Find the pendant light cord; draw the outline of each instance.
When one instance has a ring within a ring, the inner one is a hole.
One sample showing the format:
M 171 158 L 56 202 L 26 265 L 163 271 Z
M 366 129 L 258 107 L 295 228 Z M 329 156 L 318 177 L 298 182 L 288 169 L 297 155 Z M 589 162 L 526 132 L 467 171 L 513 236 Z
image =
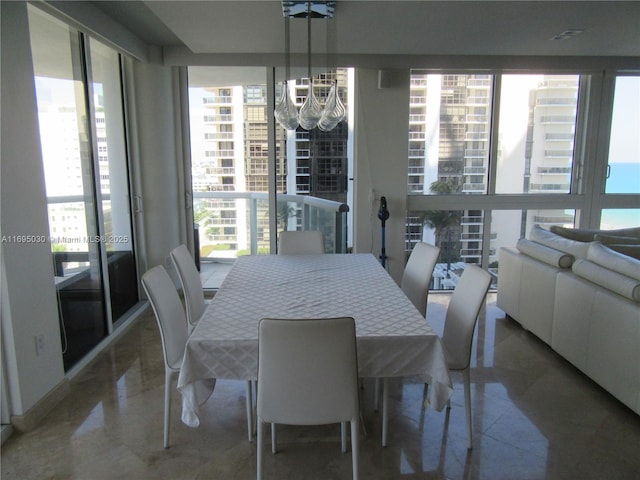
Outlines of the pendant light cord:
M 308 64 L 308 75 L 310 84 L 310 88 L 312 88 L 311 75 L 311 1 L 307 1 L 307 28 L 308 50 L 308 54 L 307 58 Z

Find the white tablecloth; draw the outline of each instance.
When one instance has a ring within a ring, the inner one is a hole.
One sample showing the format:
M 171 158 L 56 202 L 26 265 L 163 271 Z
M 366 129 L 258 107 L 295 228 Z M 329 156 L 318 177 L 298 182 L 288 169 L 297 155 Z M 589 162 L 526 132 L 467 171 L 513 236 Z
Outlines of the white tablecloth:
M 261 318 L 323 318 L 348 316 L 355 318 L 360 377 L 397 377 L 419 375 L 429 384 L 429 403 L 440 411 L 452 393 L 452 386 L 440 338 L 378 262 L 372 254 L 326 254 L 322 255 L 272 255 L 239 257 L 187 342 L 185 354 L 177 385 L 183 397 L 182 421 L 189 426 L 199 426 L 198 409 L 210 396 L 216 379 L 237 379 L 252 380 L 257 378 L 258 344 L 258 323 Z

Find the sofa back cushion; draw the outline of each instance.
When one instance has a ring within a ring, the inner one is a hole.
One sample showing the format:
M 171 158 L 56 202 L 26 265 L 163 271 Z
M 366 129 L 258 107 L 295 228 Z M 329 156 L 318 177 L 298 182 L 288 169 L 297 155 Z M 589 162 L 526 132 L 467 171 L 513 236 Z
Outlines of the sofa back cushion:
M 578 241 L 587 242 L 593 241 L 598 234 L 613 236 L 631 237 L 636 239 L 640 238 L 640 227 L 627 228 L 610 230 L 596 229 L 591 229 L 569 228 L 554 225 L 550 227 L 550 231 L 566 238 Z
M 570 239 L 561 236 L 543 228 L 538 225 L 534 225 L 530 232 L 529 239 L 535 242 L 571 255 L 575 258 L 585 258 L 589 247 L 589 243 Z
M 611 249 L 599 242 L 591 242 L 587 255 L 587 260 L 613 271 L 634 279 L 640 281 L 640 260 L 628 256 Z
M 598 241 L 605 245 L 612 250 L 637 259 L 640 259 L 640 237 L 623 236 L 603 234 L 596 234 L 594 237 L 594 241 Z
M 635 245 L 623 244 L 611 244 L 606 246 L 615 251 L 630 257 L 640 260 L 640 244 Z

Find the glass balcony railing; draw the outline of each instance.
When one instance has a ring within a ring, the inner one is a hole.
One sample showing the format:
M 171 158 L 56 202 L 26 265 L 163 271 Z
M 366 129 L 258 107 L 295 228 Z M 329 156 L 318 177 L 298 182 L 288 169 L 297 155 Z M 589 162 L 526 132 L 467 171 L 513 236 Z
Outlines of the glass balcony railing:
M 225 259 L 232 260 L 241 255 L 275 253 L 270 251 L 270 229 L 268 192 L 238 192 L 208 191 L 193 193 L 194 220 L 199 247 L 200 261 Z M 345 253 L 347 249 L 347 218 L 348 206 L 342 203 L 311 196 L 278 194 L 277 203 L 278 231 L 287 230 L 319 230 L 325 234 L 325 247 L 327 253 Z

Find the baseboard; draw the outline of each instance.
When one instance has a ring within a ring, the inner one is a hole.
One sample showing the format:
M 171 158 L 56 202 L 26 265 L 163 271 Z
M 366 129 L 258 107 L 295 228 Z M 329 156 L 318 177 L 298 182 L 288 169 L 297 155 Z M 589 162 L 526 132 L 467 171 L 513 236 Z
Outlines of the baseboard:
M 64 378 L 60 383 L 51 390 L 40 400 L 23 415 L 11 415 L 11 424 L 16 431 L 23 432 L 27 432 L 37 427 L 50 411 L 60 403 L 70 392 L 70 384 L 68 379 Z
M 105 339 L 71 369 L 66 374 L 64 379 L 23 415 L 11 415 L 11 424 L 17 432 L 27 432 L 37 427 L 47 414 L 61 402 L 70 392 L 70 381 L 81 372 L 89 364 L 109 346 L 124 334 L 140 317 L 146 310 L 148 306 L 148 302 L 139 302 L 122 320 L 115 331 Z
M 4 444 L 11 436 L 13 432 L 13 426 L 9 424 L 5 425 L 1 425 L 1 440 L 0 445 L 4 445 Z

